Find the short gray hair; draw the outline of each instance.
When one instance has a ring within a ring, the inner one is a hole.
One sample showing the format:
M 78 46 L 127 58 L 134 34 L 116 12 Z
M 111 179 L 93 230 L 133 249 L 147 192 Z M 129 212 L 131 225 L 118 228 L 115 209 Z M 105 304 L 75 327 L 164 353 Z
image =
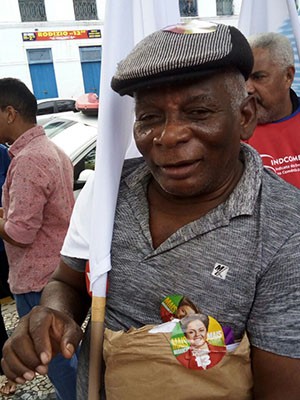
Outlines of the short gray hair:
M 248 37 L 248 41 L 252 49 L 259 48 L 268 49 L 273 60 L 283 68 L 291 66 L 294 66 L 294 52 L 290 40 L 285 36 L 281 34 L 273 32 L 267 32 L 254 35 Z
M 239 110 L 239 108 L 244 99 L 248 96 L 247 90 L 246 89 L 244 77 L 237 71 L 230 71 L 224 75 L 224 83 L 225 89 L 230 96 L 230 101 L 232 109 L 235 111 Z

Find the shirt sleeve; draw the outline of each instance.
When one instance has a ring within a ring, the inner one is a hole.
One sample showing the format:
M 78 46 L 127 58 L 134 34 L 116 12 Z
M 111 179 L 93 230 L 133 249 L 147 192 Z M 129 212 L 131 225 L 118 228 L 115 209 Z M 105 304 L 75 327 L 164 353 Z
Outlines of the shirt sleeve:
M 45 171 L 37 165 L 33 159 L 24 158 L 20 158 L 14 166 L 12 174 L 10 178 L 11 183 L 9 189 L 9 206 L 6 217 L 5 230 L 8 235 L 14 240 L 20 243 L 26 244 L 30 244 L 34 242 L 37 233 L 41 227 L 43 222 L 43 214 L 45 205 L 52 189 L 49 177 Z
M 279 250 L 266 271 L 257 284 L 257 289 L 255 298 L 248 321 L 248 331 L 250 340 L 252 345 L 264 350 L 272 352 L 277 354 L 294 358 L 300 358 L 299 334 L 300 330 L 300 248 L 300 232 L 290 237 Z
M 85 272 L 86 264 L 86 262 L 87 260 L 71 257 L 63 256 L 61 256 L 61 258 L 65 264 L 69 266 L 70 268 L 79 272 Z

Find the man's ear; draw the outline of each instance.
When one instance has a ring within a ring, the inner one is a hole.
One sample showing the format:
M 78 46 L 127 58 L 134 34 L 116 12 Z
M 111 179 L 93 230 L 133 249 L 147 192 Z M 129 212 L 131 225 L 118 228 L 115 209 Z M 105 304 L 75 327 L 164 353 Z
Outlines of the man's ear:
M 257 123 L 257 113 L 256 98 L 252 95 L 248 95 L 243 101 L 240 107 L 241 117 L 241 134 L 240 136 L 241 140 L 245 140 L 249 139 L 252 135 L 256 127 Z
M 15 119 L 17 114 L 17 109 L 16 111 L 14 107 L 9 105 L 9 106 L 6 107 L 5 112 L 6 110 L 7 120 L 7 124 L 9 124 L 13 123 Z
M 287 68 L 286 75 L 287 81 L 289 85 L 290 88 L 294 80 L 295 72 L 295 68 L 294 66 L 290 66 Z

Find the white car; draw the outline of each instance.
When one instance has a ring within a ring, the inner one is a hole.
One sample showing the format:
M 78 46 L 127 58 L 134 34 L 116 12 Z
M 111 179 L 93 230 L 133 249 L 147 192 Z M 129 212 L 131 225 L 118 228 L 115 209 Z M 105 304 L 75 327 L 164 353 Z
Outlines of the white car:
M 62 148 L 72 161 L 74 168 L 74 195 L 76 197 L 83 186 L 89 175 L 94 170 L 95 164 L 96 145 L 98 128 L 98 118 L 96 117 L 84 115 L 81 112 L 77 113 L 68 112 L 57 115 L 50 115 L 40 123 L 43 126 L 48 137 L 61 148 Z

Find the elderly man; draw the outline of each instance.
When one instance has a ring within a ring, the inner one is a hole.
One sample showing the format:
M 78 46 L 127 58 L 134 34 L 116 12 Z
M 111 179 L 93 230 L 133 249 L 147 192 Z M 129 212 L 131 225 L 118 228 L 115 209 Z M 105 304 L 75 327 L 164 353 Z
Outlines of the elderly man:
M 264 165 L 288 182 L 300 188 L 300 137 L 298 133 L 300 128 L 300 106 L 299 99 L 291 87 L 293 83 L 295 73 L 293 49 L 289 40 L 286 36 L 274 32 L 257 34 L 248 38 L 254 57 L 254 65 L 246 85 L 249 94 L 253 94 L 257 98 L 258 125 L 248 143 L 252 145 L 261 155 Z
M 120 94 L 134 96 L 136 119 L 134 126 L 134 137 L 142 158 L 125 161 L 119 192 L 112 243 L 112 268 L 110 272 L 106 314 L 106 326 L 110 333 L 160 323 L 160 302 L 169 294 L 189 295 L 205 314 L 215 317 L 221 325 L 231 327 L 238 342 L 246 332 L 250 340 L 254 390 L 252 396 L 249 392 L 249 386 L 237 387 L 239 367 L 235 366 L 235 379 L 228 385 L 227 378 L 221 378 L 220 384 L 211 386 L 208 393 L 196 386 L 188 385 L 193 394 L 187 396 L 185 379 L 171 380 L 172 372 L 164 374 L 169 362 L 160 364 L 160 354 L 155 357 L 155 348 L 140 361 L 151 364 L 140 387 L 139 373 L 130 381 L 119 379 L 118 361 L 113 362 L 114 368 L 106 368 L 106 390 L 108 398 L 129 399 L 145 398 L 138 392 L 148 381 L 151 386 L 151 399 L 174 398 L 218 399 L 226 385 L 228 399 L 298 399 L 300 390 L 298 375 L 300 364 L 299 338 L 300 320 L 300 251 L 299 247 L 300 195 L 298 190 L 263 168 L 260 156 L 253 148 L 240 142 L 249 139 L 256 125 L 256 101 L 245 91 L 245 82 L 252 70 L 253 58 L 248 42 L 236 28 L 223 25 L 212 25 L 208 28 L 180 24 L 156 32 L 147 37 L 120 63 L 112 81 L 112 88 Z M 45 373 L 52 354 L 60 348 L 65 357 L 71 357 L 81 338 L 80 326 L 91 303 L 85 289 L 84 272 L 88 251 L 84 260 L 78 257 L 74 248 L 73 256 L 62 251 L 63 258 L 51 281 L 44 290 L 41 306 L 23 319 L 15 332 L 5 345 L 2 365 L 8 377 L 18 382 L 33 378 L 35 372 Z M 71 224 L 65 243 L 78 241 L 81 231 L 79 225 Z M 210 368 L 216 379 L 229 367 L 227 361 L 216 372 Z M 126 357 L 126 371 L 130 371 L 132 350 Z M 89 353 L 83 351 L 81 363 L 87 362 Z M 54 338 L 50 333 L 53 326 L 60 326 Z M 123 389 L 114 398 L 109 395 L 119 387 Z M 142 354 L 145 341 L 135 350 Z M 106 351 L 106 361 L 114 355 Z M 81 242 L 92 240 L 86 237 Z

